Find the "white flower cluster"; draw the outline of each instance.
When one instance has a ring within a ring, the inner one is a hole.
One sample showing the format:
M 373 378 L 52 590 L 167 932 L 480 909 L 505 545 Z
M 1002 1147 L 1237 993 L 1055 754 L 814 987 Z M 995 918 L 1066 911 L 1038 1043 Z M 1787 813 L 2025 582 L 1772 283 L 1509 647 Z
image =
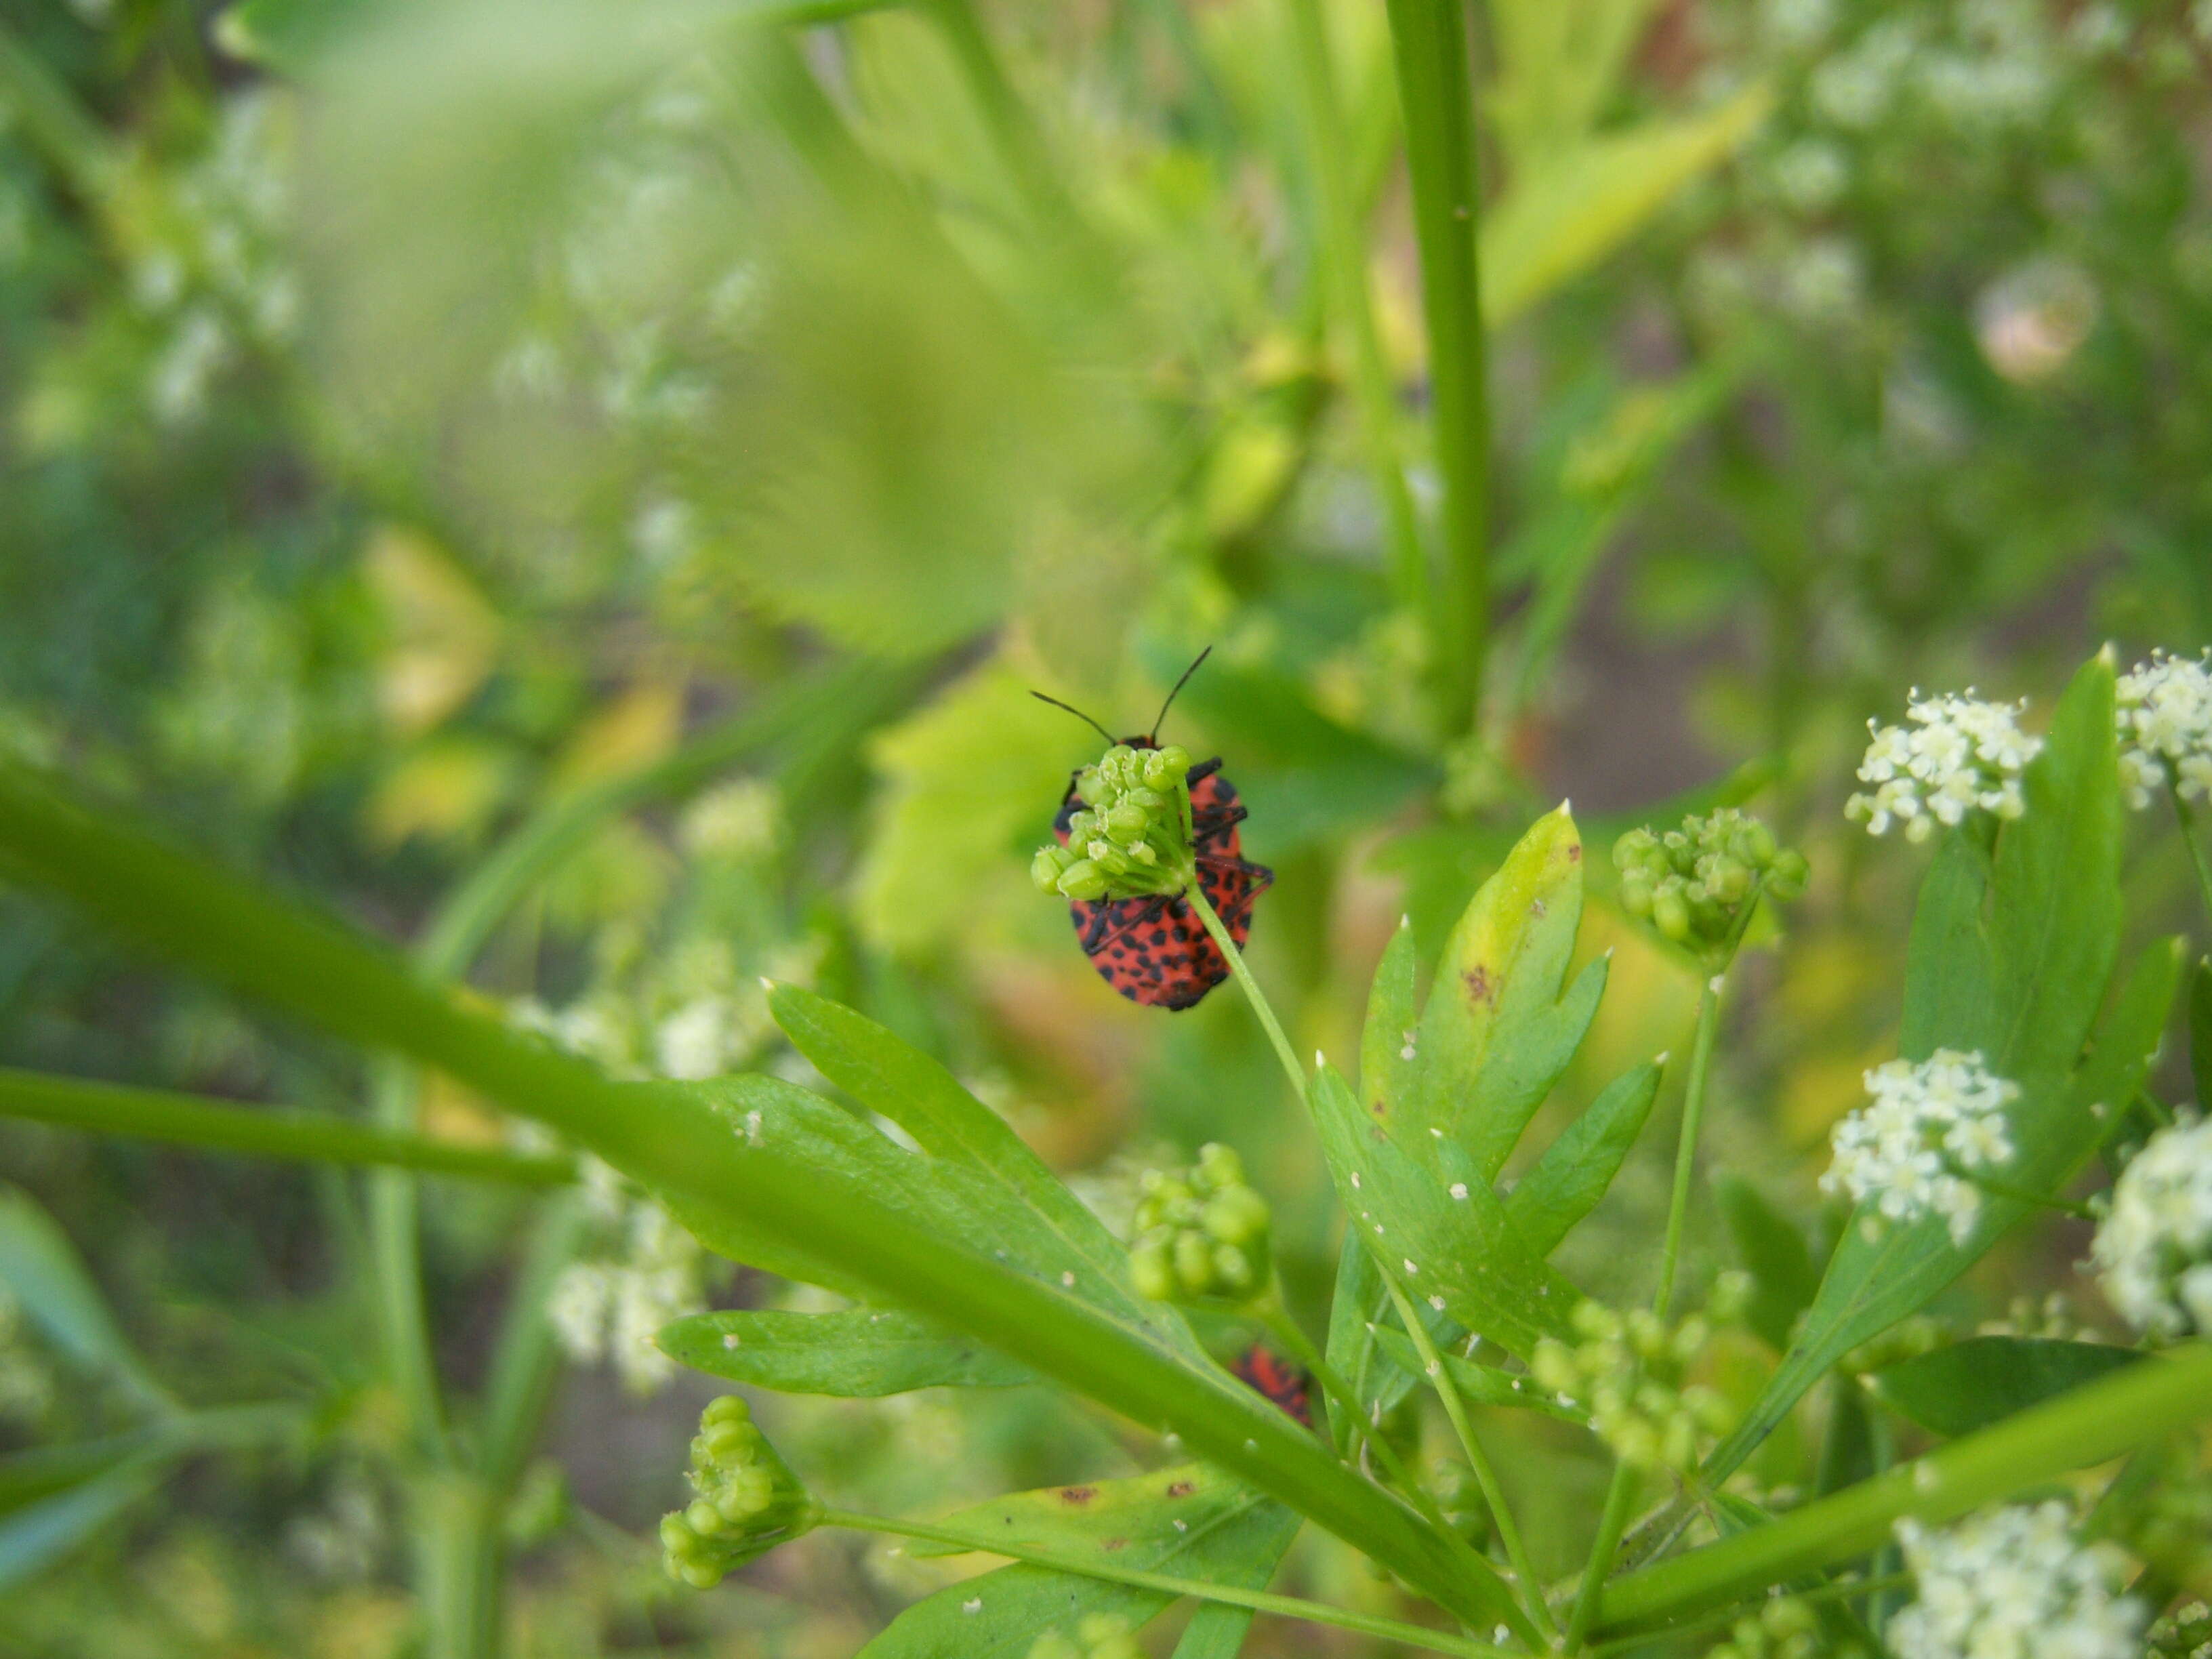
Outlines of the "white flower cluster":
M 578 1364 L 595 1364 L 611 1358 L 629 1389 L 639 1394 L 653 1393 L 673 1374 L 674 1365 L 653 1344 L 663 1326 L 704 1306 L 706 1257 L 698 1243 L 655 1202 L 633 1194 L 615 1172 L 594 1158 L 584 1161 L 586 1203 L 618 1240 L 619 1254 L 573 1263 L 562 1273 L 549 1298 L 548 1315 L 564 1352 Z
M 1832 1166 L 1820 1179 L 1823 1191 L 1844 1191 L 1856 1204 L 1872 1200 L 1879 1218 L 1902 1223 L 1935 1213 L 1947 1218 L 1954 1239 L 1964 1240 L 1978 1212 L 1982 1195 L 1966 1173 L 2008 1162 L 2014 1152 L 2003 1111 L 2021 1093 L 2018 1085 L 1989 1073 L 1979 1053 L 1939 1049 L 1924 1062 L 1890 1061 L 1863 1074 L 1872 1103 L 1848 1115 L 1834 1130 Z
M 2212 797 L 2212 649 L 2197 659 L 2175 658 L 2161 651 L 2120 678 L 2117 687 L 2123 783 L 2135 808 L 2141 811 L 2171 786 L 2186 800 Z
M 2125 1557 L 2109 1543 L 2082 1544 L 2074 1536 L 2066 1504 L 2054 1500 L 2037 1506 L 2014 1505 L 1988 1511 L 1938 1532 L 1908 1519 L 1899 1523 L 1898 1534 L 1908 1568 L 1918 1581 L 1916 1600 L 1891 1620 L 1883 1636 L 1897 1659 L 2138 1659 L 2147 1611 L 2139 1601 L 2119 1593 L 2127 1567 Z
M 2212 1332 L 2212 1120 L 2162 1128 L 2129 1164 L 2112 1188 L 2110 1212 L 2100 1226 L 2091 1250 L 2108 1301 L 2136 1330 L 2162 1340 Z
M 2021 772 L 2041 748 L 2041 739 L 2023 734 L 2016 722 L 2023 704 L 2003 704 L 1978 699 L 1968 692 L 1923 697 L 1915 689 L 1908 702 L 1907 724 L 1885 726 L 1869 721 L 1873 738 L 1856 775 L 1874 790 L 1852 794 L 1846 805 L 1846 816 L 1865 821 L 1871 834 L 1883 836 L 1893 823 L 1902 823 L 1907 840 L 1925 841 L 1937 825 L 1955 827 L 1973 810 L 1987 811 L 2004 819 L 2017 818 L 2024 810 Z

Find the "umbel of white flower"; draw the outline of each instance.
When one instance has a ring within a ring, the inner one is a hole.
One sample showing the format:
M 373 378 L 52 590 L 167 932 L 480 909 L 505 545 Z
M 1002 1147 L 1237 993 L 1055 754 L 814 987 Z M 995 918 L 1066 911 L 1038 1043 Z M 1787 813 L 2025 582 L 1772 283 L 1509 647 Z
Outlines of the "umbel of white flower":
M 2142 811 L 2171 787 L 2185 800 L 2212 797 L 2212 648 L 2196 659 L 2174 658 L 2161 651 L 2118 679 L 2117 690 L 2122 781 L 2133 807 Z
M 2021 1093 L 2016 1084 L 1990 1073 L 1978 1052 L 1939 1049 L 1923 1061 L 1892 1060 L 1863 1074 L 1870 1103 L 1849 1115 L 1833 1131 L 1833 1163 L 1820 1182 L 1823 1191 L 1842 1191 L 1858 1205 L 1872 1200 L 1876 1216 L 1868 1218 L 1905 1223 L 1932 1213 L 1946 1217 L 1954 1240 L 1963 1241 L 1978 1215 L 1982 1196 L 1970 1178 L 1972 1172 L 2005 1164 L 2014 1153 L 2004 1111 Z
M 2099 1228 L 2092 1249 L 2107 1300 L 2138 1331 L 2160 1340 L 2212 1333 L 2212 1121 L 2171 1126 L 2158 1132 L 2123 1171 L 2112 1191 L 2110 1212 Z
M 1896 823 L 1913 842 L 1926 840 L 1938 824 L 1954 828 L 1975 810 L 2016 819 L 2025 809 L 2020 774 L 2041 747 L 2041 740 L 2021 732 L 2017 720 L 2025 704 L 2004 704 L 1975 698 L 1970 687 L 1966 693 L 1923 696 L 1916 690 L 1911 695 L 1905 724 L 1885 726 L 1869 721 L 1873 738 L 1856 775 L 1872 790 L 1856 793 L 1846 801 L 1846 816 L 1864 821 L 1870 833 L 1883 836 Z
M 1910 1519 L 1898 1522 L 1898 1534 L 1908 1568 L 1917 1581 L 1916 1600 L 1891 1620 L 1882 1634 L 1895 1659 L 2137 1659 L 2147 1611 L 2139 1600 L 2120 1594 L 2128 1566 L 2125 1556 L 2109 1543 L 2082 1544 L 2074 1536 L 2066 1504 L 2054 1500 L 2037 1506 L 2014 1505 L 1984 1512 L 1944 1530 L 1931 1530 Z

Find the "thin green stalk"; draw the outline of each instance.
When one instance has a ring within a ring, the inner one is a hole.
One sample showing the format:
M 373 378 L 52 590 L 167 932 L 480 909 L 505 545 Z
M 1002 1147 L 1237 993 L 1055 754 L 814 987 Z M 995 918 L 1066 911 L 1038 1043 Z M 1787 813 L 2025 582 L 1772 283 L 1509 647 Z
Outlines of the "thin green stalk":
M 1488 428 L 1486 356 L 1478 254 L 1480 197 L 1468 35 L 1462 0 L 1387 0 L 1397 83 L 1403 115 L 1429 351 L 1437 466 L 1443 487 L 1443 576 L 1440 602 L 1431 611 L 1432 641 L 1444 700 L 1443 728 L 1474 730 L 1478 723 L 1488 624 Z
M 1936 1525 L 2066 1472 L 2105 1462 L 2212 1416 L 2212 1346 L 2199 1342 L 2173 1349 L 2022 1412 L 1919 1458 L 1740 1534 L 1617 1578 L 1604 1590 L 1596 1629 L 1617 1634 L 1741 1598 L 1766 1587 L 1863 1555 L 1889 1541 L 1896 1521 L 1909 1516 Z
M 118 148 L 108 133 L 79 101 L 71 88 L 7 28 L 0 27 L 0 106 L 73 191 L 87 202 L 97 203 L 106 196 L 118 169 Z
M 916 1540 L 994 1554 L 1049 1569 L 1179 1597 L 1188 1597 L 1340 1628 L 1465 1659 L 1512 1659 L 1506 1649 L 1449 1633 L 1299 1598 L 1110 1565 L 1097 1559 L 1012 1542 L 1005 1539 L 922 1523 L 828 1508 L 820 1516 L 820 1524 Z
M 1625 1461 L 1618 1461 L 1613 1468 L 1596 1534 L 1569 1620 L 1565 1645 L 1568 1653 L 1580 1653 L 1596 1613 L 1604 1585 L 1641 1482 L 1641 1472 Z
M 1306 1097 L 1307 1079 L 1281 1026 L 1230 933 L 1206 898 L 1200 885 L 1194 881 L 1183 895 L 1218 948 L 1258 1018 L 1294 1091 L 1302 1102 Z
M 2048 1210 L 2077 1218 L 2093 1220 L 2099 1219 L 2098 1212 L 2088 1204 L 2032 1190 L 1998 1180 L 1979 1170 L 1969 1170 L 1963 1166 L 1947 1163 L 1946 1168 L 1959 1179 L 1971 1182 L 1991 1196 Z
M 2190 853 L 2203 901 L 2209 918 L 2212 918 L 2212 866 L 2199 838 L 2194 810 L 2181 793 L 2177 781 L 2169 776 L 2168 792 L 2175 811 L 2183 840 Z
M 359 1165 L 379 1165 L 538 1187 L 566 1185 L 575 1178 L 574 1160 L 564 1155 L 526 1156 L 492 1148 L 464 1146 L 368 1127 L 336 1115 L 267 1108 L 243 1108 L 187 1094 L 116 1085 L 0 1067 L 0 1117 L 39 1121 L 100 1133 L 129 1136 L 252 1156 Z
M 1370 1449 L 1383 1469 L 1386 1483 L 1403 1497 L 1447 1540 L 1457 1543 L 1471 1557 L 1474 1548 L 1451 1527 L 1429 1489 L 1412 1474 L 1386 1437 L 1367 1421 L 1355 1391 L 1334 1370 L 1283 1304 L 1278 1284 L 1254 1308 L 1254 1311 L 1321 1384 L 1326 1395 L 1343 1412 L 1352 1432 L 1355 1457 L 1360 1446 Z
M 1711 1052 L 1714 1043 L 1723 975 L 1711 976 L 1701 993 L 1668 1212 L 1663 1241 L 1653 1313 L 1664 1321 L 1671 1307 L 1705 1100 Z
M 1372 301 L 1364 234 L 1348 168 L 1352 158 L 1331 65 L 1326 22 L 1318 0 L 1288 0 L 1288 14 L 1316 202 L 1321 260 L 1326 292 L 1349 335 L 1352 354 L 1352 386 L 1365 460 L 1384 511 L 1395 599 L 1413 617 L 1431 616 L 1426 559 L 1399 450 L 1397 400 L 1383 355 Z
M 1449 1370 L 1443 1363 L 1420 1317 L 1388 1268 L 1382 1273 L 1388 1291 L 1473 1470 L 1518 1582 L 1522 1602 L 1546 1643 L 1556 1642 L 1559 1632 L 1544 1596 L 1541 1579 L 1537 1576 L 1497 1475 L 1474 1431 Z
M 1589 1650 L 1591 1659 L 1609 1659 L 1612 1656 L 1664 1642 L 1669 1643 L 1727 1627 L 1756 1601 L 1739 1604 L 1666 1629 L 1594 1644 Z M 1901 1571 L 1868 1578 L 1840 1578 L 1806 1590 L 1792 1592 L 1792 1599 L 1801 1603 L 1814 1605 L 1877 1595 L 1908 1586 L 1915 1581 L 1911 1573 Z
M 398 1051 L 572 1139 L 707 1226 L 818 1256 L 878 1296 L 916 1307 L 1140 1424 L 1170 1426 L 1194 1452 L 1307 1516 L 1468 1622 L 1527 1620 L 1497 1578 L 1470 1575 L 1446 1543 L 1394 1498 L 1343 1467 L 1335 1452 L 1233 1380 L 1194 1365 L 991 1255 L 962 1246 L 863 1184 L 823 1170 L 804 1146 L 737 1137 L 699 1089 L 677 1085 L 621 1085 L 476 1009 L 464 997 L 422 984 L 400 962 L 331 920 L 282 902 L 234 876 L 73 803 L 52 776 L 0 761 L 0 854 L 20 875 L 143 945 L 366 1048 Z

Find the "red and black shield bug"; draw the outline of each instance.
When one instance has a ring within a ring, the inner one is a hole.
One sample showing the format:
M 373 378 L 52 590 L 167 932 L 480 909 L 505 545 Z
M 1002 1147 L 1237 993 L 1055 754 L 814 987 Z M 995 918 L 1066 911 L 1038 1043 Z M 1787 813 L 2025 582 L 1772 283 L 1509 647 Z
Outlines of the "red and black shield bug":
M 1237 1377 L 1302 1425 L 1310 1429 L 1313 1425 L 1310 1395 L 1310 1380 L 1307 1373 L 1281 1358 L 1262 1344 L 1255 1343 L 1236 1359 L 1232 1370 Z
M 1179 1011 L 1194 1006 L 1231 974 L 1228 963 L 1193 908 L 1182 895 L 1160 894 L 1119 899 L 1069 901 L 1073 926 L 1096 971 L 1122 996 L 1139 1004 Z M 1255 899 L 1273 880 L 1272 870 L 1242 858 L 1239 826 L 1248 814 L 1216 757 L 1192 766 L 1185 779 L 1191 798 L 1193 847 L 1197 882 L 1240 951 L 1248 939 Z M 1155 749 L 1159 728 L 1176 696 L 1211 652 L 1208 647 L 1178 680 L 1150 732 L 1118 740 L 1132 749 Z M 1074 773 L 1054 822 L 1054 837 L 1062 847 L 1068 844 L 1070 820 L 1084 804 L 1076 789 Z M 1087 721 L 1112 744 L 1117 741 L 1097 721 L 1054 698 L 1031 694 Z

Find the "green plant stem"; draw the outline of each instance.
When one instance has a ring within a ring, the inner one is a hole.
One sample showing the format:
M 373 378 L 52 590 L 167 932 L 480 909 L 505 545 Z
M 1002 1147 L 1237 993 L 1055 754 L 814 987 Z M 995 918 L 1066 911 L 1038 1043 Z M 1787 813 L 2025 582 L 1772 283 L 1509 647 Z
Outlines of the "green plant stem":
M 829 1508 L 822 1512 L 819 1524 L 917 1540 L 1000 1556 L 1052 1570 L 1179 1597 L 1188 1597 L 1340 1628 L 1465 1659 L 1511 1659 L 1506 1649 L 1427 1628 L 1291 1596 L 1115 1566 L 1091 1559 L 938 1526 Z
M 1478 726 L 1488 622 L 1488 428 L 1485 339 L 1480 283 L 1478 153 L 1467 22 L 1462 0 L 1387 0 L 1397 85 L 1404 118 L 1432 392 L 1436 461 L 1442 484 L 1444 571 L 1440 602 L 1431 611 L 1431 641 L 1443 697 L 1440 726 L 1449 732 Z
M 1581 1651 L 1596 1613 L 1603 1587 L 1642 1480 L 1640 1470 L 1623 1460 L 1615 1462 L 1595 1537 L 1579 1587 L 1565 1635 L 1565 1650 L 1571 1654 Z
M 1654 1315 L 1664 1321 L 1671 1308 L 1704 1110 L 1723 976 L 1717 974 L 1708 980 L 1701 993 L 1667 1222 L 1663 1237 L 1657 1289 L 1654 1299 Z
M 2182 838 L 2190 853 L 2200 893 L 2209 919 L 2212 919 L 2212 866 L 2200 839 L 2194 810 L 2181 793 L 2177 781 L 2169 776 L 2168 792 L 2174 808 Z
M 1355 1452 L 1363 1445 L 1371 1450 L 1390 1486 L 1416 1508 L 1425 1520 L 1449 1540 L 1456 1541 L 1471 1556 L 1474 1549 L 1449 1524 L 1429 1489 L 1412 1474 L 1389 1441 L 1364 1416 L 1358 1396 L 1346 1382 L 1339 1376 L 1292 1317 L 1281 1300 L 1279 1283 L 1252 1309 L 1297 1359 L 1308 1369 L 1343 1414 L 1352 1431 Z
M 574 1160 L 564 1155 L 530 1156 L 373 1128 L 331 1115 L 265 1108 L 244 1108 L 182 1093 L 109 1085 L 0 1067 L 0 1117 L 38 1121 L 95 1133 L 154 1139 L 204 1149 L 277 1158 L 386 1166 L 530 1186 L 560 1186 L 575 1179 Z
M 370 1049 L 398 1051 L 566 1135 L 711 1227 L 820 1256 L 872 1293 L 918 1308 L 1142 1425 L 1173 1429 L 1194 1452 L 1315 1520 L 1475 1627 L 1501 1618 L 1527 1623 L 1501 1582 L 1470 1574 L 1446 1543 L 1394 1498 L 1343 1467 L 1335 1452 L 1232 1379 L 1200 1369 L 1006 1263 L 956 1243 L 860 1184 L 831 1179 L 799 1147 L 737 1136 L 700 1088 L 617 1083 L 415 977 L 397 960 L 327 918 L 284 902 L 216 867 L 73 803 L 52 777 L 0 761 L 0 854 L 13 872 L 150 949 Z
M 118 148 L 104 127 L 84 108 L 70 87 L 7 28 L 0 27 L 0 107 L 80 198 L 97 204 L 106 197 L 119 169 Z
M 1890 1539 L 1895 1522 L 1908 1516 L 1935 1525 L 2070 1470 L 2105 1462 L 2212 1416 L 2212 1346 L 2199 1341 L 2150 1358 L 1756 1528 L 1626 1575 L 1605 1588 L 1596 1629 L 1619 1633 L 1710 1607 L 1878 1549 Z
M 1748 1604 L 1741 1603 L 1661 1631 L 1594 1644 L 1589 1650 L 1591 1659 L 1607 1659 L 1610 1656 L 1664 1642 L 1669 1643 L 1723 1628 L 1741 1616 Z M 1843 1578 L 1805 1590 L 1792 1593 L 1792 1600 L 1807 1604 L 1820 1604 L 1881 1594 L 1912 1584 L 1914 1578 L 1908 1571 L 1864 1578 Z
M 1319 245 L 1325 290 L 1350 337 L 1352 389 L 1366 464 L 1382 504 L 1388 532 L 1394 597 L 1410 616 L 1427 619 L 1431 614 L 1426 558 L 1397 442 L 1398 404 L 1379 339 L 1367 263 L 1367 246 L 1349 168 L 1352 159 L 1338 92 L 1332 74 L 1326 21 L 1318 0 L 1287 0 L 1288 19 L 1317 210 Z
M 1301 1101 L 1305 1099 L 1308 1080 L 1282 1028 L 1234 940 L 1206 896 L 1200 885 L 1194 880 L 1183 894 L 1225 959 L 1269 1039 L 1285 1074 Z
M 1449 1368 L 1444 1365 L 1413 1305 L 1386 1266 L 1381 1269 L 1384 1284 L 1409 1337 L 1419 1354 L 1428 1381 L 1436 1391 L 1476 1479 L 1519 1583 L 1520 1599 L 1546 1644 L 1555 1642 L 1559 1632 L 1544 1598 L 1541 1580 L 1537 1577 L 1498 1477 L 1474 1431 Z

